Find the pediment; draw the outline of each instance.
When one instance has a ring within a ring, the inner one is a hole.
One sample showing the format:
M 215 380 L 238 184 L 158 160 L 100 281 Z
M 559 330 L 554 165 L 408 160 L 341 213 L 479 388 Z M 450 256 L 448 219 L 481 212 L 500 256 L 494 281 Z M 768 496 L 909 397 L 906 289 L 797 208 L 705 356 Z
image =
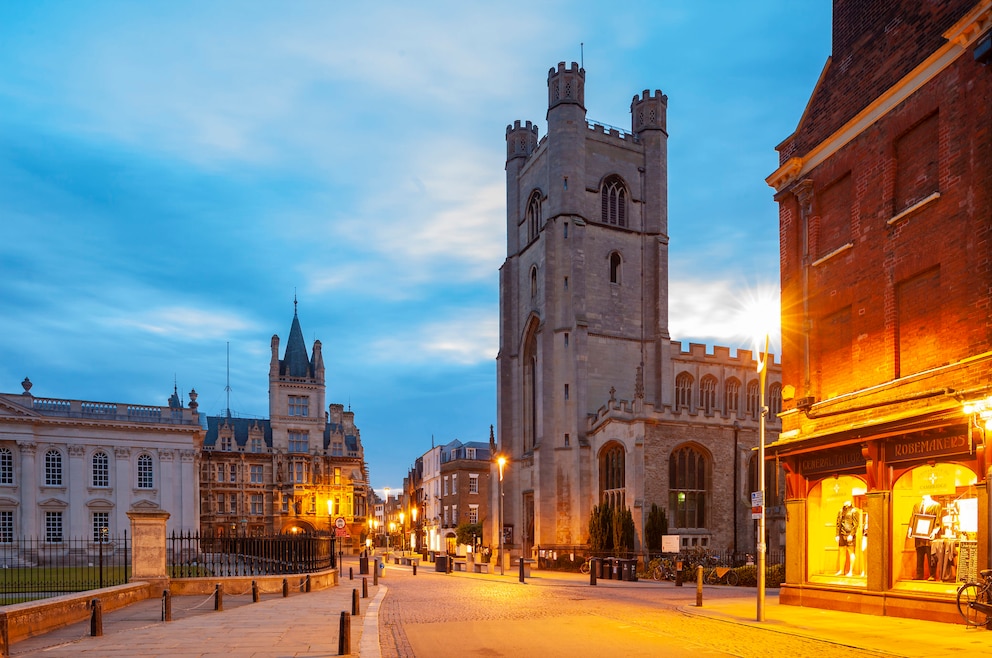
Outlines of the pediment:
M 40 417 L 40 414 L 32 408 L 11 402 L 10 399 L 0 398 L 0 416 L 31 418 Z M 34 398 L 28 398 L 29 400 Z
M 143 512 L 154 511 L 161 511 L 162 509 L 158 504 L 153 501 L 145 499 L 142 499 L 135 502 L 131 507 L 131 511 L 139 511 Z

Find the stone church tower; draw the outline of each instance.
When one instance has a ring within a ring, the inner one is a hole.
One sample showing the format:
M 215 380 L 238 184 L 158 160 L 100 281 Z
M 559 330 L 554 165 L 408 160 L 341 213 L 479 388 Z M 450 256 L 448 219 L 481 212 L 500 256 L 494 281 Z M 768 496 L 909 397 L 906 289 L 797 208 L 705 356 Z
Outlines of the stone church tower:
M 614 395 L 661 404 L 666 353 L 670 348 L 667 289 L 668 255 L 666 97 L 659 90 L 633 97 L 631 132 L 586 121 L 584 68 L 562 62 L 548 74 L 548 135 L 539 141 L 537 125 L 517 121 L 507 128 L 507 258 L 500 271 L 500 350 L 498 356 L 499 451 L 511 460 L 505 480 L 504 519 L 508 540 L 529 555 L 531 547 L 585 543 L 591 506 L 600 498 L 591 472 L 598 467 L 587 436 L 588 416 Z

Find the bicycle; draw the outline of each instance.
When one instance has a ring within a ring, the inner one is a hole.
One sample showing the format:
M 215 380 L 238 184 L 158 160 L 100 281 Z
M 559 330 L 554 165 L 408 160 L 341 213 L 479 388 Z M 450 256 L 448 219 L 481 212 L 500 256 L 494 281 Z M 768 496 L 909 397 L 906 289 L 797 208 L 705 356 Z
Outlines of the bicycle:
M 980 571 L 978 582 L 972 582 L 962 585 L 957 592 L 957 609 L 968 626 L 988 626 L 992 615 L 992 577 L 992 569 L 985 569 Z
M 676 578 L 676 566 L 673 560 L 667 558 L 663 558 L 658 560 L 656 565 L 650 571 L 651 578 L 656 581 L 665 580 L 670 580 L 674 581 Z
M 733 568 L 717 566 L 709 570 L 706 576 L 705 581 L 709 584 L 714 585 L 723 582 L 728 585 L 735 586 L 739 584 L 739 575 Z

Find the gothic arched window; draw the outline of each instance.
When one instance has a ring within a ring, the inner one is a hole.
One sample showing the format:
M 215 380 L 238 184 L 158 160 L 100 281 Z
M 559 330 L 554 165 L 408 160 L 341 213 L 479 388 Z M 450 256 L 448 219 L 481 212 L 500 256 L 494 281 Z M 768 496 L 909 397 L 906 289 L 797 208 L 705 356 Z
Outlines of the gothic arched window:
M 725 384 L 725 404 L 728 415 L 738 415 L 740 404 L 740 381 L 735 378 L 729 378 Z
M 672 521 L 673 527 L 682 528 L 706 528 L 707 496 L 707 460 L 704 454 L 695 447 L 686 445 L 676 449 L 670 456 L 669 465 L 669 517 Z
M 526 211 L 526 219 L 528 235 L 528 243 L 536 239 L 540 230 L 542 221 L 540 200 L 541 196 L 539 192 L 536 191 L 531 194 Z
M 717 379 L 712 376 L 707 376 L 702 378 L 700 385 L 700 407 L 704 412 L 708 414 L 713 412 L 716 406 L 716 397 Z
M 610 282 L 616 284 L 621 283 L 621 272 L 622 260 L 620 254 L 614 251 L 610 255 Z
M 758 380 L 752 380 L 747 384 L 746 393 L 746 413 L 754 419 L 758 419 L 760 398 L 759 389 L 759 384 Z
M 601 193 L 602 211 L 602 223 L 625 227 L 627 223 L 627 193 L 625 184 L 619 176 L 613 175 L 604 180 Z
M 600 477 L 600 502 L 611 506 L 615 508 L 619 508 L 625 505 L 625 456 L 623 446 L 617 443 L 609 443 L 600 453 L 599 467 Z
M 683 372 L 676 377 L 675 388 L 675 411 L 679 411 L 683 409 L 690 410 L 691 405 L 693 382 L 693 377 L 688 373 Z
M 769 421 L 776 419 L 777 415 L 781 412 L 782 406 L 782 388 L 780 383 L 772 383 L 769 388 L 768 400 L 769 414 Z

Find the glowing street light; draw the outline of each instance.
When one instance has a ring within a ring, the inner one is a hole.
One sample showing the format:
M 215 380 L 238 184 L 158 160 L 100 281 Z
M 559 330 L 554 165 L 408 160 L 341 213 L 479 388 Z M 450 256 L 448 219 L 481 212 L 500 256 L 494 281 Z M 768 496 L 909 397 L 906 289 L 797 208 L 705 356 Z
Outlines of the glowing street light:
M 758 481 L 760 496 L 760 514 L 758 520 L 757 555 L 757 603 L 756 620 L 760 622 L 765 621 L 765 573 L 766 551 L 765 534 L 766 530 L 765 479 L 765 434 L 766 418 L 768 411 L 765 398 L 765 392 L 768 364 L 768 350 L 769 338 L 766 332 L 765 337 L 764 353 L 758 364 L 760 395 L 758 474 Z
M 500 574 L 504 576 L 504 553 L 503 538 L 504 534 L 503 529 L 503 482 L 504 470 L 507 460 L 505 456 L 500 455 L 497 460 L 499 471 L 499 526 L 498 530 L 499 534 L 499 548 Z

